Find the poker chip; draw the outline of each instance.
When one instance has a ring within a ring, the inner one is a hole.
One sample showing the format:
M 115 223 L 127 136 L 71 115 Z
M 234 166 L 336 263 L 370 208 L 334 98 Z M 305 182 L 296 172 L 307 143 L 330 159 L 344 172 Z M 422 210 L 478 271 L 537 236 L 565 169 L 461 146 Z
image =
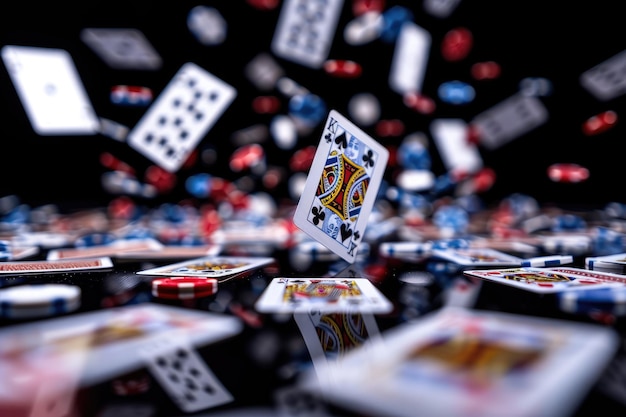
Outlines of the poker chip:
M 160 278 L 152 281 L 152 295 L 158 298 L 173 299 L 191 299 L 211 296 L 217 292 L 218 288 L 218 281 L 216 278 L 204 277 L 172 277 L 170 278 Z
M 524 259 L 521 263 L 521 267 L 550 267 L 563 265 L 570 264 L 574 262 L 573 256 L 569 255 L 555 255 L 553 256 L 543 256 Z
M 379 245 L 379 254 L 384 257 L 388 257 L 392 258 L 403 257 L 409 255 L 431 256 L 433 245 L 433 241 L 419 242 L 410 242 L 400 241 L 398 242 L 384 242 Z
M 149 391 L 151 384 L 151 379 L 149 374 L 143 369 L 139 370 L 117 378 L 111 381 L 111 388 L 114 393 L 119 396 L 130 396 L 139 395 Z
M 617 316 L 621 316 L 626 315 L 626 287 L 614 287 L 566 291 L 557 294 L 559 307 L 563 311 L 568 313 L 585 314 L 597 312 L 608 313 Z
M 68 313 L 76 310 L 80 307 L 81 297 L 81 291 L 80 287 L 74 285 L 60 284 L 34 284 L 30 285 L 23 285 L 6 288 L 0 290 L 0 316 L 8 318 L 22 319 L 52 316 Z

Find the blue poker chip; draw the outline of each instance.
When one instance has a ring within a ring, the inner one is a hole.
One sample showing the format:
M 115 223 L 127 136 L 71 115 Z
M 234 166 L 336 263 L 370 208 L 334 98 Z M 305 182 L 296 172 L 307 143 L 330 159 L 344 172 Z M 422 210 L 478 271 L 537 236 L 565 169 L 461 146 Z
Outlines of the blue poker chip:
M 573 256 L 569 255 L 555 255 L 551 256 L 542 256 L 524 259 L 521 263 L 520 267 L 552 267 L 570 264 L 574 262 Z
M 5 288 L 0 290 L 0 316 L 12 319 L 25 319 L 46 317 L 69 313 L 74 311 L 80 307 L 81 299 L 81 288 L 75 285 L 61 284 L 33 284 L 31 285 L 21 285 Z
M 626 315 L 626 287 L 616 287 L 565 291 L 557 294 L 559 308 L 563 311 L 568 313 L 581 314 L 597 312 L 608 313 L 618 316 Z

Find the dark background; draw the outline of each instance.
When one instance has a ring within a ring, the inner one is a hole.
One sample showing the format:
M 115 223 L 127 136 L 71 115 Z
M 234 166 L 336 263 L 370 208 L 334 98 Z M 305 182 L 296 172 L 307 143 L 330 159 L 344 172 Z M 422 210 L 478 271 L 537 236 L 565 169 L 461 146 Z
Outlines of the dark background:
M 378 40 L 357 47 L 344 42 L 342 32 L 347 22 L 353 19 L 352 1 L 346 0 L 328 59 L 351 59 L 363 65 L 363 76 L 352 80 L 331 78 L 328 74 L 277 58 L 286 75 L 324 99 L 327 106 L 347 115 L 347 101 L 358 92 L 372 92 L 381 101 L 381 119 L 401 119 L 405 125 L 404 136 L 379 140 L 390 148 L 398 145 L 406 134 L 419 131 L 429 135 L 429 124 L 435 118 L 460 118 L 466 121 L 518 91 L 520 81 L 527 77 L 544 77 L 552 82 L 552 94 L 541 99 L 549 111 L 548 123 L 492 152 L 480 148 L 484 164 L 497 172 L 497 183 L 480 197 L 490 205 L 513 193 L 527 193 L 542 203 L 569 206 L 597 207 L 626 200 L 622 179 L 624 127 L 620 119 L 611 130 L 589 138 L 580 128 L 589 117 L 611 109 L 621 118 L 626 101 L 622 96 L 602 103 L 581 87 L 578 78 L 582 72 L 626 49 L 622 19 L 618 1 L 571 2 L 511 1 L 462 1 L 448 18 L 437 18 L 425 12 L 420 1 L 385 1 L 385 9 L 398 5 L 411 9 L 416 23 L 431 32 L 432 44 L 422 92 L 436 99 L 437 109 L 432 115 L 422 115 L 405 107 L 400 96 L 389 89 L 387 79 L 394 45 Z M 280 186 L 266 191 L 257 175 L 230 171 L 227 161 L 236 147 L 230 138 L 233 132 L 259 123 L 269 125 L 272 115 L 255 114 L 250 104 L 256 96 L 273 94 L 284 100 L 278 113 L 286 113 L 287 101 L 277 92 L 261 92 L 244 76 L 244 68 L 259 52 L 269 52 L 281 4 L 272 10 L 257 10 L 244 0 L 194 2 L 190 1 L 162 2 L 130 0 L 122 1 L 56 2 L 4 2 L 0 16 L 0 45 L 11 44 L 63 48 L 71 53 L 97 114 L 132 128 L 147 108 L 120 106 L 109 102 L 110 88 L 117 84 L 151 87 L 156 97 L 182 64 L 191 60 L 238 89 L 236 99 L 202 141 L 198 148 L 213 147 L 219 156 L 215 163 L 198 162 L 177 172 L 177 184 L 171 191 L 140 203 L 154 206 L 162 202 L 177 202 L 190 197 L 183 184 L 188 176 L 201 172 L 235 181 L 249 175 L 256 189 L 287 197 L 288 159 L 295 150 L 318 142 L 321 128 L 300 139 L 294 150 L 279 149 L 270 137 L 264 144 L 268 166 L 282 166 L 287 172 Z M 121 142 L 100 135 L 78 136 L 38 136 L 32 129 L 3 65 L 0 74 L 0 196 L 13 194 L 32 206 L 49 203 L 88 207 L 105 205 L 115 197 L 102 189 L 101 175 L 109 169 L 99 163 L 100 154 L 107 151 L 135 168 L 139 179 L 151 162 Z M 79 38 L 80 30 L 87 27 L 130 27 L 140 29 L 163 58 L 164 64 L 158 71 L 117 70 L 109 67 Z M 217 8 L 229 24 L 225 43 L 209 47 L 198 42 L 185 25 L 190 8 L 200 4 Z M 448 31 L 459 26 L 471 30 L 475 43 L 468 57 L 459 62 L 446 62 L 441 55 L 441 41 Z M 448 105 L 437 98 L 437 88 L 443 81 L 458 80 L 470 83 L 476 89 L 476 99 L 465 105 Z M 590 179 L 578 184 L 553 183 L 545 173 L 549 164 L 577 163 L 590 169 Z M 503 72 L 498 79 L 477 81 L 470 76 L 472 63 L 493 60 L 500 64 Z M 432 172 L 438 176 L 446 173 L 431 139 Z M 376 137 L 373 127 L 364 130 Z

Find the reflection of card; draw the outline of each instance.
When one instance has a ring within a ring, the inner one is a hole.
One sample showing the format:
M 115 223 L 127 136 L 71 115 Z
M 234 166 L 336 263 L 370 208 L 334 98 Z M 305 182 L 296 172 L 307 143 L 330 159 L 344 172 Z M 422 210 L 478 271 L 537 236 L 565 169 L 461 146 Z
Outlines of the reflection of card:
M 25 46 L 7 45 L 2 48 L 2 58 L 31 124 L 35 132 L 40 135 L 77 135 L 96 134 L 100 126 L 98 118 L 88 96 L 71 56 L 66 50 Z
M 462 266 L 484 267 L 491 266 L 495 267 L 500 266 L 505 267 L 516 266 L 520 266 L 523 259 L 491 248 L 465 248 L 451 249 L 432 249 L 431 256 L 450 261 Z
M 110 268 L 114 265 L 109 257 L 100 257 L 96 258 L 87 258 L 71 260 L 32 261 L 0 262 L 0 273 L 18 274 L 29 273 L 60 272 L 83 270 L 102 269 Z
M 173 172 L 178 170 L 233 100 L 237 94 L 235 89 L 196 64 L 190 62 L 183 65 L 139 121 L 129 133 L 127 139 L 128 144 L 164 169 Z
M 207 256 L 164 266 L 149 269 L 136 272 L 136 273 L 142 275 L 173 276 L 210 277 L 217 277 L 230 276 L 274 263 L 274 258 L 268 257 L 241 257 L 219 256 Z
M 368 415 L 383 415 L 399 417 L 428 416 L 459 416 L 564 417 L 571 415 L 607 365 L 619 346 L 619 338 L 615 331 L 604 326 L 495 312 L 484 312 L 447 306 L 416 321 L 407 323 L 385 332 L 385 336 L 352 351 L 339 360 L 315 369 L 303 383 L 324 395 L 329 401 Z M 325 384 L 317 383 L 320 374 Z
M 388 150 L 336 111 L 332 110 L 329 115 L 301 196 L 294 215 L 294 224 L 310 236 L 349 262 L 354 262 L 360 244 L 384 174 L 389 154 Z
M 312 68 L 319 68 L 326 59 L 330 50 L 343 4 L 343 0 L 312 0 L 308 1 L 296 0 L 286 0 L 283 4 L 272 42 L 272 52 L 281 57 Z
M 485 270 L 464 270 L 463 274 L 537 293 L 554 293 L 568 290 L 610 287 L 622 287 L 626 285 L 626 276 L 622 275 L 584 269 L 563 267 L 545 268 L 530 268 L 491 269 Z
M 318 310 L 314 311 L 294 314 L 294 319 L 302 335 L 314 366 L 321 362 L 325 363 L 329 360 L 334 360 L 344 355 L 351 350 L 363 344 L 367 340 L 380 335 L 375 319 L 372 314 L 351 313 L 331 313 L 323 314 Z
M 256 310 L 262 313 L 289 313 L 294 312 L 305 313 L 318 311 L 322 313 L 342 312 L 347 313 L 388 313 L 394 308 L 392 304 L 372 282 L 365 278 L 273 278 L 255 304 Z

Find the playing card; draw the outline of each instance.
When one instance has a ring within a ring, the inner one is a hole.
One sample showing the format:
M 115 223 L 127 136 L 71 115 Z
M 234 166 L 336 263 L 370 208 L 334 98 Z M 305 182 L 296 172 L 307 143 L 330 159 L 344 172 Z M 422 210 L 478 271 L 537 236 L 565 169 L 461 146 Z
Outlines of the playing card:
M 445 307 L 417 320 L 405 323 L 385 332 L 383 338 L 371 340 L 340 358 L 310 372 L 302 385 L 318 391 L 330 402 L 366 415 L 381 415 L 398 417 L 429 416 L 458 416 L 565 417 L 571 415 L 607 365 L 620 344 L 616 331 L 604 326 L 488 311 L 478 311 L 457 307 Z M 320 374 L 324 376 L 322 384 L 317 381 Z
M 151 238 L 145 239 L 117 240 L 109 244 L 92 246 L 81 248 L 71 248 L 55 249 L 48 251 L 46 259 L 52 260 L 84 258 L 107 257 L 114 257 L 120 254 L 131 253 L 139 251 L 157 251 L 163 246 L 158 240 Z
M 430 126 L 431 134 L 439 152 L 439 154 L 447 170 L 451 172 L 470 173 L 478 172 L 483 166 L 483 161 L 477 146 L 471 143 L 467 139 L 467 123 L 461 119 L 437 119 L 432 121 Z
M 217 278 L 230 276 L 274 263 L 275 259 L 270 257 L 252 257 L 218 256 L 216 255 L 197 258 L 163 266 L 148 269 L 136 272 L 141 275 L 174 276 L 209 277 L 213 277 Z
M 526 268 L 495 269 L 481 270 L 463 270 L 464 275 L 471 276 L 537 293 L 553 293 L 581 289 L 612 287 L 621 287 L 626 285 L 626 276 L 622 275 L 571 267 L 537 268 L 530 267 Z
M 60 272 L 97 269 L 104 269 L 113 267 L 113 263 L 109 257 L 98 257 L 94 258 L 86 258 L 70 260 L 34 261 L 26 261 L 0 262 L 0 274 L 16 274 L 33 273 L 56 272 Z
M 599 100 L 603 101 L 607 101 L 626 93 L 626 79 L 623 75 L 626 68 L 626 49 L 582 73 L 579 80 L 582 86 Z
M 194 63 L 188 62 L 183 65 L 129 133 L 126 142 L 133 148 L 163 168 L 171 172 L 177 171 L 234 99 L 236 95 L 236 89 Z
M 302 193 L 295 211 L 293 221 L 296 226 L 350 263 L 354 262 L 360 244 L 384 174 L 389 154 L 388 150 L 336 111 L 332 109 L 328 118 Z
M 390 300 L 366 278 L 289 278 L 280 277 L 272 279 L 255 304 L 255 309 L 262 313 L 307 313 L 311 312 L 330 313 L 379 313 L 384 314 L 390 312 L 393 306 Z
M 63 49 L 10 45 L 5 45 L 1 51 L 3 61 L 33 129 L 38 135 L 89 135 L 96 134 L 100 126 L 99 121 L 70 53 Z
M 115 69 L 140 70 L 156 70 L 161 68 L 162 64 L 162 60 L 160 56 L 149 41 L 141 31 L 135 28 L 83 28 L 80 33 L 80 39 L 94 51 L 106 64 Z
M 396 92 L 402 95 L 409 93 L 416 93 L 421 92 L 424 77 L 426 72 L 430 49 L 432 41 L 430 33 L 421 27 L 412 22 L 405 22 L 402 26 L 396 42 L 389 75 L 389 86 Z
M 480 144 L 489 150 L 494 150 L 525 134 L 542 125 L 548 120 L 548 112 L 545 106 L 538 98 L 517 93 L 504 100 L 474 117 L 469 123 L 479 130 Z
M 208 244 L 206 245 L 191 246 L 169 245 L 164 245 L 160 248 L 155 250 L 151 249 L 147 250 L 137 250 L 120 252 L 116 252 L 114 256 L 118 262 L 122 260 L 127 261 L 168 260 L 177 260 L 181 261 L 187 259 L 201 258 L 208 256 L 216 256 L 222 251 L 222 246 L 215 244 Z
M 329 360 L 334 360 L 361 345 L 368 339 L 380 336 L 375 317 L 370 313 L 322 313 L 318 310 L 295 313 L 294 319 L 302 335 L 314 366 L 319 366 L 320 362 L 325 363 Z
M 499 266 L 503 267 L 520 266 L 523 259 L 491 248 L 463 248 L 433 249 L 430 257 L 434 257 L 452 262 L 462 267 L 495 267 Z
M 597 267 L 609 268 L 613 268 L 617 270 L 623 270 L 626 265 L 626 253 L 623 252 L 614 254 L 601 256 L 585 257 L 585 264 L 586 268 L 593 270 Z
M 233 397 L 210 369 L 201 357 L 185 338 L 160 337 L 141 347 L 141 354 L 150 372 L 176 405 L 185 412 L 193 412 L 225 404 L 233 401 Z
M 339 18 L 342 10 L 343 0 L 284 0 L 271 45 L 272 52 L 279 57 L 313 68 L 319 68 L 326 59 L 331 48 Z

